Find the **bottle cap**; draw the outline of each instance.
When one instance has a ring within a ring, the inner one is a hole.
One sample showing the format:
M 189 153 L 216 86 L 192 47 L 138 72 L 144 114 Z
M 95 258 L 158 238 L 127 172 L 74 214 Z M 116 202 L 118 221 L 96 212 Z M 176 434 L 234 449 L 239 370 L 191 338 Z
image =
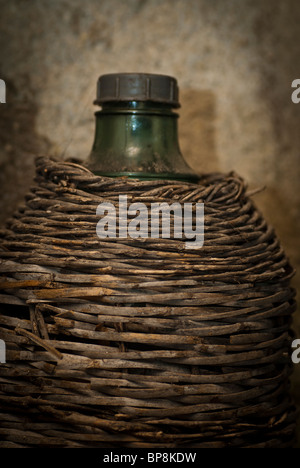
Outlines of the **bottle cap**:
M 93 104 L 100 105 L 105 102 L 148 101 L 163 103 L 176 108 L 181 107 L 178 100 L 179 92 L 176 78 L 165 75 L 138 73 L 116 73 L 114 74 L 106 74 L 99 77 L 97 85 L 97 97 Z

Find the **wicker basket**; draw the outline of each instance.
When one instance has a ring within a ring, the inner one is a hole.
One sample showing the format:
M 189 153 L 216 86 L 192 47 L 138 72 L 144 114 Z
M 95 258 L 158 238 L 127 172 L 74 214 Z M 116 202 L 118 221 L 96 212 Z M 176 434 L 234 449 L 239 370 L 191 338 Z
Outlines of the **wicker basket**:
M 0 364 L 0 447 L 170 447 L 222 448 L 227 447 L 293 447 L 295 425 L 295 410 L 289 395 L 289 377 L 291 370 L 291 316 L 295 309 L 294 290 L 289 286 L 293 271 L 273 231 L 255 207 L 242 180 L 234 174 L 204 175 L 198 185 L 173 181 L 140 181 L 123 178 L 112 179 L 96 176 L 80 165 L 41 157 L 36 160 L 35 182 L 23 205 L 2 233 L 0 257 L 1 283 L 1 338 L 6 342 L 6 364 Z M 183 240 L 155 238 L 98 239 L 95 229 L 97 221 L 96 208 L 100 202 L 116 202 L 118 194 L 127 194 L 129 202 L 205 202 L 205 242 L 201 249 L 185 249 Z

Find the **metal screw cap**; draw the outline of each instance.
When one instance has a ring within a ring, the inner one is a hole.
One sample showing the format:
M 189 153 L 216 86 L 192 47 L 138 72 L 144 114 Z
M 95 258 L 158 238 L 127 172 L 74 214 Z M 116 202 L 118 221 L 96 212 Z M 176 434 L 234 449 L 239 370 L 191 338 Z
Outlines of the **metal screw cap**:
M 105 102 L 136 101 L 148 101 L 164 103 L 176 108 L 181 107 L 178 100 L 179 92 L 176 78 L 165 75 L 138 73 L 116 73 L 114 74 L 106 74 L 99 77 L 97 85 L 97 97 L 93 104 L 100 105 Z

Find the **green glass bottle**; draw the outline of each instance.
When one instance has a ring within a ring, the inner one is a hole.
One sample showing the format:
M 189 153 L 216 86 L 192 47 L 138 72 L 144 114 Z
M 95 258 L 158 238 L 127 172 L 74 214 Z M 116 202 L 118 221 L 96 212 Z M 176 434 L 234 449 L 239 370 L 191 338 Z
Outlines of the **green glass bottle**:
M 94 143 L 86 165 L 94 174 L 112 177 L 124 176 L 147 180 L 155 178 L 196 182 L 198 177 L 184 160 L 179 147 L 177 126 L 178 114 L 172 110 L 181 106 L 178 101 L 178 88 L 176 79 L 165 75 L 161 75 L 134 73 L 123 73 L 119 74 L 109 74 L 100 76 L 97 86 L 97 98 L 94 103 L 102 108 L 95 113 L 96 123 Z

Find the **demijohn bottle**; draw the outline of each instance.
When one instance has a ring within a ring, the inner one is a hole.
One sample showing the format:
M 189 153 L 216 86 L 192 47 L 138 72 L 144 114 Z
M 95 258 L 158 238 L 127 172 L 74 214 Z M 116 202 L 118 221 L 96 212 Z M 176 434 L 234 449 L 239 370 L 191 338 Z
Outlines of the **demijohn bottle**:
M 178 87 L 176 78 L 164 75 L 137 73 L 118 73 L 99 76 L 97 86 L 97 97 L 94 103 L 102 108 L 95 113 L 96 121 L 95 136 L 93 146 L 86 165 L 94 174 L 112 177 L 125 176 L 145 180 L 156 178 L 196 182 L 198 177 L 185 161 L 181 153 L 178 141 L 177 122 L 178 114 L 172 110 L 180 107 L 178 99 Z

